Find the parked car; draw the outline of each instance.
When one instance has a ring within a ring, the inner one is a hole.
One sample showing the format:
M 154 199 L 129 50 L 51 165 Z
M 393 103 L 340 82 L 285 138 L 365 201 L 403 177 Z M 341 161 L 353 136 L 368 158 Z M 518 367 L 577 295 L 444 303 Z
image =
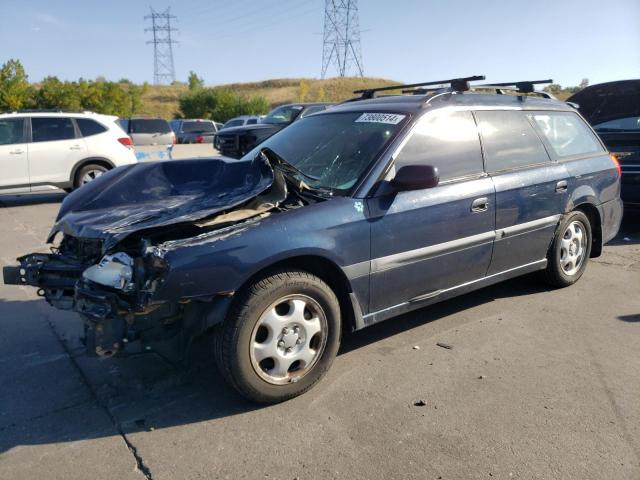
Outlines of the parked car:
M 283 129 L 297 120 L 318 112 L 325 110 L 330 104 L 314 103 L 316 104 L 293 104 L 281 106 L 273 110 L 257 124 L 253 125 L 248 125 L 230 128 L 225 128 L 216 135 L 215 145 L 222 155 L 233 158 L 239 158 L 268 138 L 275 133 Z
M 91 181 L 105 172 L 117 166 L 136 163 L 131 140 L 116 122 L 117 117 L 88 113 L 69 113 L 26 111 L 0 114 L 0 193 L 19 193 L 38 192 L 62 189 L 69 191 Z
M 198 119 L 178 119 L 170 122 L 170 126 L 176 137 L 177 144 L 213 143 L 214 134 L 217 132 L 217 128 L 214 122 L 210 120 Z
M 120 119 L 119 122 L 125 132 L 131 137 L 134 145 L 168 145 L 176 143 L 176 136 L 169 124 L 166 120 L 159 118 L 152 118 L 136 117 L 127 119 Z
M 248 125 L 254 125 L 260 122 L 260 116 L 248 115 L 245 115 L 232 118 L 226 122 L 224 124 L 218 131 L 226 129 Z M 219 150 L 219 144 L 217 134 L 214 138 L 214 147 Z
M 588 264 L 617 233 L 622 215 L 619 169 L 591 128 L 569 104 L 549 99 L 468 91 L 467 79 L 453 79 L 449 88 L 421 95 L 375 97 L 372 89 L 363 98 L 299 120 L 265 141 L 240 160 L 211 159 L 131 165 L 108 173 L 64 200 L 48 241 L 63 237 L 52 254 L 30 254 L 20 258 L 18 266 L 4 267 L 4 283 L 36 286 L 52 306 L 79 312 L 85 320 L 87 352 L 104 356 L 150 350 L 182 353 L 193 337 L 211 329 L 215 331 L 214 355 L 225 378 L 243 395 L 253 401 L 271 403 L 288 399 L 309 390 L 328 370 L 338 350 L 342 332 L 358 330 L 403 313 L 529 272 L 541 272 L 550 285 L 564 288 L 579 280 Z
M 570 97 L 568 101 L 578 104 L 579 111 L 590 123 L 608 148 L 618 159 L 621 165 L 622 175 L 622 191 L 621 196 L 626 206 L 640 208 L 640 79 L 610 82 L 589 86 Z

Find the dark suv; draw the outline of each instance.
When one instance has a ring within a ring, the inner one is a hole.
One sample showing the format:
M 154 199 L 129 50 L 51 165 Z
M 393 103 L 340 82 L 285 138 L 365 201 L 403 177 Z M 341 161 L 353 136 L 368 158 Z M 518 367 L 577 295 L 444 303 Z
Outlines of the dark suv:
M 283 105 L 273 110 L 257 124 L 226 128 L 217 133 L 215 140 L 215 145 L 222 155 L 232 158 L 240 158 L 269 137 L 300 119 L 317 112 L 323 111 L 331 104 L 316 103 Z
M 20 266 L 4 268 L 4 283 L 36 286 L 51 305 L 77 311 L 85 319 L 87 352 L 104 356 L 150 350 L 167 353 L 184 351 L 194 337 L 212 328 L 215 332 L 214 355 L 225 378 L 243 395 L 257 402 L 278 402 L 305 392 L 324 375 L 337 353 L 342 331 L 358 330 L 397 315 L 513 277 L 539 270 L 552 286 L 565 287 L 579 280 L 588 263 L 617 232 L 621 220 L 620 173 L 595 133 L 569 104 L 535 96 L 475 93 L 464 79 L 452 81 L 452 87 L 416 95 L 394 95 L 353 101 L 303 119 L 264 142 L 238 162 L 219 159 L 145 163 L 114 169 L 65 198 L 48 241 L 62 237 L 51 254 L 30 254 L 19 259 Z

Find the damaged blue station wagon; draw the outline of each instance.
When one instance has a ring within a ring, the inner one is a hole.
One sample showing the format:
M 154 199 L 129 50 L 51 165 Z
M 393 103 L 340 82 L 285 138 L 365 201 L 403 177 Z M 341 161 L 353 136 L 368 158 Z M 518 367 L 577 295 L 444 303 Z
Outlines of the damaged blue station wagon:
M 215 329 L 214 353 L 223 376 L 244 396 L 256 402 L 278 402 L 299 395 L 317 383 L 336 357 L 343 329 L 357 330 L 405 312 L 529 272 L 542 271 L 548 283 L 562 288 L 579 280 L 587 264 L 617 232 L 621 221 L 620 170 L 592 130 L 570 104 L 533 95 L 533 81 L 470 88 L 469 83 L 484 76 L 410 85 L 406 95 L 375 95 L 391 87 L 362 91 L 362 96 L 301 120 L 268 139 L 239 161 L 212 159 L 137 164 L 114 169 L 65 198 L 48 240 L 55 245 L 49 254 L 35 253 L 19 258 L 20 266 L 3 268 L 5 284 L 32 285 L 54 307 L 77 311 L 85 321 L 87 352 L 103 356 L 150 350 L 181 357 L 196 335 Z M 423 88 L 444 83 L 444 88 Z

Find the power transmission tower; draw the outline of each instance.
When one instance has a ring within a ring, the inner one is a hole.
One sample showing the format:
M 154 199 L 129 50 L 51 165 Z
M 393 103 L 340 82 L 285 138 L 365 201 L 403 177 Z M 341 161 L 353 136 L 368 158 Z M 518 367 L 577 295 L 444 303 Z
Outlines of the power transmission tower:
M 334 65 L 341 78 L 353 71 L 362 78 L 363 70 L 358 9 L 357 0 L 325 0 L 325 7 L 323 53 L 321 78 L 325 78 L 329 65 Z
M 172 32 L 177 31 L 171 24 L 171 20 L 178 18 L 170 13 L 169 7 L 163 12 L 157 12 L 151 7 L 151 14 L 144 17 L 146 19 L 151 19 L 152 26 L 149 28 L 145 28 L 145 31 L 151 31 L 153 35 L 153 39 L 145 43 L 154 45 L 154 83 L 157 85 L 165 83 L 171 83 L 175 81 L 175 73 L 173 55 L 173 44 L 178 43 L 172 37 Z

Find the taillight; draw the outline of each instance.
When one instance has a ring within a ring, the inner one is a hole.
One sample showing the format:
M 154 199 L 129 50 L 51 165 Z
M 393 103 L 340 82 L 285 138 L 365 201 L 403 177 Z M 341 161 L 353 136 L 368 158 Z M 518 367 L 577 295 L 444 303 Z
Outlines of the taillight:
M 128 137 L 124 137 L 118 138 L 118 142 L 122 144 L 124 146 L 128 148 L 133 148 L 133 143 L 131 138 L 127 136 Z
M 202 144 L 200 143 L 204 143 L 204 137 L 202 136 L 197 136 L 195 139 L 195 143 Z
M 616 155 L 612 153 L 610 153 L 610 157 L 613 162 L 615 166 L 619 177 L 623 176 L 622 175 L 622 170 L 619 159 L 618 159 Z

